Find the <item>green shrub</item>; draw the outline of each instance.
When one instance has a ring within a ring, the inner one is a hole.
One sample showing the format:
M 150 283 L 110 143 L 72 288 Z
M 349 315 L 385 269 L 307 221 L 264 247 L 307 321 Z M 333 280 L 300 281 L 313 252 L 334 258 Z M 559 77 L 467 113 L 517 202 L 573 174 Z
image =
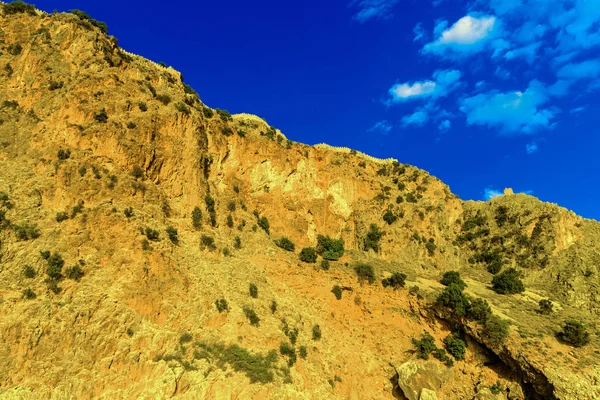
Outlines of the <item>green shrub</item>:
M 78 281 L 84 276 L 84 273 L 80 266 L 77 264 L 67 268 L 65 271 L 65 276 L 69 279 L 73 280 Z
M 321 339 L 322 335 L 321 329 L 319 325 L 314 325 L 312 329 L 312 337 L 314 341 L 317 341 Z
M 333 239 L 328 236 L 318 235 L 317 239 L 318 243 L 316 248 L 316 252 L 321 255 L 324 259 L 328 260 L 335 261 L 342 257 L 344 253 L 344 242 L 342 238 L 338 239 Z
M 202 221 L 202 212 L 199 207 L 196 206 L 193 210 L 192 213 L 192 221 L 193 227 L 197 229 L 201 227 Z
M 189 333 L 185 333 L 181 335 L 179 341 L 180 345 L 191 342 L 193 339 L 192 335 Z
M 190 111 L 189 107 L 182 103 L 179 103 L 179 102 L 175 104 L 176 110 L 186 115 L 190 115 Z
M 508 335 L 509 331 L 509 325 L 507 321 L 503 320 L 498 317 L 494 315 L 490 315 L 486 321 L 484 325 L 483 336 L 487 339 L 487 343 L 488 343 L 494 346 L 498 346 L 503 343 L 506 339 Z
M 209 361 L 215 360 L 218 365 L 225 364 L 229 364 L 234 371 L 238 372 L 242 372 L 249 378 L 251 383 L 257 383 L 264 384 L 273 382 L 274 378 L 273 370 L 276 368 L 277 356 L 276 351 L 272 351 L 265 356 L 258 354 L 253 354 L 236 344 L 227 346 L 221 344 L 209 345 L 199 344 L 200 350 L 194 353 L 194 358 L 203 358 Z
M 296 353 L 294 348 L 286 342 L 281 342 L 280 345 L 280 354 L 288 357 L 288 366 L 291 366 L 290 367 L 295 363 L 297 358 Z
M 291 240 L 286 237 L 283 237 L 279 239 L 274 241 L 277 246 L 285 250 L 292 252 L 295 250 L 295 245 Z
M 179 239 L 178 238 L 178 230 L 172 226 L 168 226 L 166 229 L 166 232 L 168 236 L 170 241 L 175 244 L 177 244 Z
M 233 200 L 229 202 L 227 207 L 230 212 L 235 212 L 236 210 L 236 202 Z
M 52 253 L 47 260 L 47 267 L 46 272 L 48 276 L 52 279 L 56 280 L 60 280 L 62 277 L 62 269 L 64 265 L 64 261 L 61 256 L 61 255 L 57 253 Z
M 201 244 L 203 248 L 207 248 L 212 251 L 216 249 L 215 243 L 214 242 L 214 238 L 210 236 L 206 235 L 202 235 L 201 238 Z
M 302 359 L 306 359 L 307 357 L 307 350 L 306 346 L 300 346 L 299 349 L 299 354 Z
M 13 229 L 18 240 L 23 240 L 23 241 L 36 239 L 41 235 L 40 231 L 37 225 L 33 225 L 25 223 L 13 226 Z
M 227 311 L 229 311 L 228 301 L 223 298 L 215 301 L 215 304 L 220 314 L 221 313 Z
M 433 240 L 435 239 L 431 238 L 430 238 L 428 242 L 425 245 L 426 248 L 429 256 L 433 256 L 437 247 L 434 242 Z
M 226 247 L 222 249 L 222 253 L 224 257 L 229 257 L 231 254 L 230 249 L 227 247 Z
M 61 222 L 65 220 L 69 219 L 69 216 L 67 212 L 60 212 L 56 214 L 56 221 L 60 223 Z
M 213 110 L 207 107 L 203 107 L 203 114 L 205 118 L 209 118 L 209 119 L 213 117 Z
M 83 212 L 84 206 L 84 202 L 81 200 L 80 200 L 77 205 L 73 206 L 72 211 L 70 217 L 72 219 L 76 218 L 77 215 Z
M 466 346 L 465 342 L 461 339 L 459 335 L 455 334 L 449 334 L 444 340 L 447 352 L 451 354 L 456 360 L 464 360 L 466 350 Z
M 233 218 L 232 215 L 228 215 L 227 218 L 227 225 L 229 228 L 233 228 L 234 224 Z
M 62 81 L 59 82 L 52 80 L 49 85 L 49 90 L 52 91 L 60 89 L 64 86 L 64 82 Z
M 146 112 L 148 109 L 147 104 L 144 102 L 139 102 L 138 105 L 139 109 L 143 112 Z
M 254 326 L 258 327 L 260 322 L 260 319 L 256 313 L 252 308 L 248 307 L 244 307 L 243 310 L 251 325 Z
M 341 300 L 342 298 L 342 289 L 339 285 L 335 285 L 332 289 L 332 291 L 331 291 L 335 296 L 337 300 Z
M 270 309 L 273 315 L 277 310 L 277 302 L 274 300 L 272 300 L 270 307 Z
M 393 224 L 398 218 L 389 208 L 384 214 L 383 216 L 383 220 L 389 225 Z
M 22 46 L 19 44 L 12 44 L 7 47 L 8 52 L 12 55 L 15 56 L 21 54 L 22 50 Z
M 491 308 L 486 299 L 475 298 L 477 299 L 471 299 L 468 309 L 467 314 L 468 318 L 477 321 L 481 323 L 485 323 L 489 316 L 493 314 Z
M 371 265 L 364 263 L 358 263 L 354 268 L 355 271 L 360 281 L 368 280 L 369 284 L 373 284 L 375 281 L 375 275 L 373 267 Z
M 144 233 L 149 241 L 158 241 L 159 239 L 159 231 L 146 227 L 144 231 Z
M 28 14 L 32 16 L 36 16 L 36 10 L 34 5 L 25 3 L 25 2 L 19 0 L 3 5 L 2 8 L 4 13 L 8 15 L 12 15 L 22 13 Z
M 127 128 L 131 130 L 132 129 L 134 129 L 138 126 L 133 122 L 131 121 L 127 123 Z
M 437 298 L 436 302 L 440 305 L 446 307 L 450 308 L 457 316 L 466 316 L 469 308 L 469 300 L 466 295 L 462 294 L 463 287 L 456 283 L 452 283 L 443 290 Z
M 101 33 L 108 34 L 108 28 L 106 24 L 104 23 L 91 18 L 91 16 L 85 12 L 80 10 L 70 10 L 69 12 L 73 14 L 78 16 L 81 20 L 87 21 L 94 26 L 100 29 Z
M 330 261 L 326 259 L 322 259 L 324 260 L 321 260 L 321 269 L 325 270 L 326 271 L 330 269 Z
M 108 119 L 108 116 L 105 108 L 104 107 L 101 111 L 94 115 L 94 119 L 98 122 L 103 123 L 107 123 Z
M 490 392 L 491 390 L 492 394 L 497 395 L 504 391 L 504 388 L 499 380 L 497 380 L 495 384 L 490 387 Z
M 46 250 L 42 250 L 44 251 L 40 251 L 40 255 L 44 260 L 48 260 L 51 256 L 51 255 L 50 251 Z
M 258 226 L 262 228 L 267 234 L 270 234 L 270 230 L 269 232 L 270 227 L 269 222 L 266 216 L 261 216 L 263 217 L 258 218 L 257 222 Z
M 14 71 L 12 67 L 8 62 L 7 64 L 5 64 L 4 70 L 9 78 L 10 77 L 13 75 Z M 1 121 L 0 123 L 1 125 Z
M 249 286 L 249 293 L 252 298 L 258 298 L 258 290 L 257 286 L 253 283 L 250 283 Z
M 445 350 L 441 348 L 436 347 L 433 352 L 433 356 L 440 361 L 445 363 L 448 367 L 450 367 L 454 365 L 454 361 L 447 355 Z
M 232 120 L 232 116 L 231 115 L 228 111 L 219 109 L 215 109 L 215 110 L 221 119 L 226 122 Z
M 30 279 L 35 278 L 37 274 L 35 270 L 32 266 L 28 265 L 27 265 L 24 267 L 23 274 L 25 277 L 25 278 Z
M 233 135 L 234 132 L 233 131 L 230 127 L 226 126 L 221 128 L 221 133 L 225 136 L 229 136 Z
M 463 289 L 467 287 L 466 283 L 461 279 L 460 274 L 459 272 L 455 271 L 449 271 L 444 273 L 440 281 L 443 285 L 448 286 L 452 284 L 456 284 L 462 288 Z
M 492 285 L 495 292 L 501 294 L 510 294 L 521 293 L 525 291 L 524 286 L 520 278 L 519 274 L 517 270 L 513 268 L 510 268 L 495 276 L 492 280 Z
M 149 241 L 147 239 L 143 239 L 141 242 L 142 246 L 142 250 L 147 251 L 148 251 L 152 250 L 152 246 L 151 248 Z
M 544 315 L 548 315 L 552 313 L 553 309 L 553 303 L 548 299 L 543 299 L 539 301 L 539 313 Z
M 407 276 L 406 274 L 402 273 L 394 272 L 391 277 L 386 278 L 382 280 L 382 283 L 384 287 L 388 287 L 389 286 L 395 289 L 404 287 Z
M 125 208 L 124 213 L 124 215 L 128 218 L 130 218 L 134 216 L 134 211 L 132 207 L 127 207 L 129 208 Z
M 384 233 L 374 224 L 371 224 L 368 232 L 364 241 L 364 250 L 367 251 L 371 249 L 376 252 L 378 252 L 380 248 L 379 247 L 379 242 Z
M 30 300 L 34 299 L 37 297 L 35 293 L 31 288 L 28 288 L 23 291 L 23 298 Z
M 585 326 L 582 322 L 574 320 L 569 320 L 564 323 L 561 332 L 557 333 L 557 338 L 563 342 L 572 346 L 576 347 L 580 347 L 584 346 L 589 343 L 590 339 L 590 335 Z
M 413 338 L 412 341 L 413 344 L 416 348 L 417 357 L 424 360 L 428 360 L 431 353 L 437 349 L 433 336 L 429 333 L 425 331 L 421 336 L 421 339 L 419 340 Z
M 299 257 L 302 262 L 309 263 L 316 263 L 317 259 L 317 253 L 315 249 L 311 247 L 305 247 L 300 251 L 299 256 Z
M 241 249 L 242 245 L 241 242 L 241 238 L 239 236 L 235 236 L 234 241 L 234 248 L 237 249 Z

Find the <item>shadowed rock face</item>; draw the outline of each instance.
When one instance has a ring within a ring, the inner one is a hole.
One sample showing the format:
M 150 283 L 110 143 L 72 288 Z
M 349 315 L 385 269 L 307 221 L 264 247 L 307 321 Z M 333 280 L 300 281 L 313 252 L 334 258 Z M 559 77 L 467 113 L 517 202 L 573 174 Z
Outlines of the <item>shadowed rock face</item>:
M 596 332 L 588 346 L 577 350 L 553 338 L 563 320 L 574 317 L 587 323 L 597 320 L 600 226 L 555 205 L 512 192 L 486 203 L 459 200 L 442 181 L 419 169 L 390 160 L 377 160 L 351 150 L 295 143 L 261 119 L 247 114 L 235 116 L 206 107 L 175 71 L 126 52 L 91 23 L 72 14 L 1 13 L 0 20 L 0 391 L 1 398 L 29 399 L 52 398 L 391 398 L 400 391 L 410 399 L 524 398 L 520 384 L 528 395 L 573 399 L 593 399 L 600 395 Z M 488 299 L 493 312 L 511 323 L 510 335 L 502 346 L 490 346 L 476 325 L 470 326 L 466 357 L 449 368 L 436 360 L 416 361 L 412 339 L 429 331 L 440 348 L 457 321 L 433 308 L 443 271 L 460 270 L 470 296 Z M 490 290 L 489 260 L 499 253 L 503 268 L 518 268 L 527 290 L 522 294 L 504 297 Z M 326 269 L 298 260 L 301 248 L 316 245 L 320 234 L 344 240 L 345 252 Z M 383 288 L 379 281 L 395 272 L 407 274 L 406 289 Z M 372 265 L 375 282 L 357 279 L 354 268 L 358 262 Z M 555 310 L 548 316 L 537 313 L 539 299 L 551 298 Z M 294 253 L 277 247 L 273 241 L 287 236 L 295 245 Z M 372 223 L 382 232 L 373 249 L 368 238 Z M 499 381 L 503 391 L 498 396 L 489 389 Z M 257 286 L 257 297 L 250 296 L 249 284 Z M 331 292 L 339 285 L 341 300 Z

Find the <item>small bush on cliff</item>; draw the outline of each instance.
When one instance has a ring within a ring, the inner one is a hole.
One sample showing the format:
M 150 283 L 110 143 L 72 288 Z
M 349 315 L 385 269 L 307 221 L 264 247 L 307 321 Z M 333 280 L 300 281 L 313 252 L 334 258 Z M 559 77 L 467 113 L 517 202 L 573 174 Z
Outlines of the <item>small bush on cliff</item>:
M 108 119 L 108 116 L 105 108 L 101 109 L 98 113 L 94 115 L 94 119 L 98 122 L 103 123 L 107 123 Z
M 28 288 L 23 291 L 23 298 L 30 300 L 34 299 L 37 297 L 35 293 L 31 288 Z
M 24 277 L 28 279 L 30 279 L 35 278 L 37 274 L 36 273 L 35 269 L 31 266 L 30 265 L 26 265 L 24 268 L 23 273 Z
M 421 339 L 419 340 L 413 338 L 412 342 L 416 349 L 417 356 L 421 359 L 428 360 L 431 353 L 437 349 L 433 336 L 429 332 L 425 332 L 421 335 Z
M 258 298 L 258 290 L 257 286 L 253 283 L 250 283 L 249 286 L 249 293 L 252 298 Z
M 383 236 L 383 232 L 378 228 L 376 224 L 371 224 L 368 232 L 365 238 L 364 243 L 364 250 L 367 251 L 371 249 L 376 252 L 378 252 L 380 248 L 379 246 L 379 242 L 382 236 Z
M 312 331 L 312 336 L 313 340 L 317 341 L 321 339 L 322 335 L 321 329 L 319 325 L 314 325 Z
M 354 268 L 355 271 L 360 281 L 362 281 L 366 280 L 371 284 L 375 282 L 375 275 L 373 267 L 371 265 L 364 263 L 358 263 Z
M 178 230 L 172 226 L 168 226 L 166 229 L 167 234 L 169 238 L 172 243 L 177 244 L 179 239 L 178 238 Z
M 22 50 L 22 46 L 19 44 L 10 44 L 7 49 L 10 54 L 14 56 L 21 54 Z
M 326 271 L 330 269 L 330 261 L 326 259 L 322 259 L 324 260 L 321 260 L 321 269 L 325 270 Z
M 405 286 L 405 281 L 407 277 L 407 275 L 403 273 L 400 273 L 396 272 L 390 277 L 386 278 L 382 280 L 382 283 L 384 287 L 391 287 L 395 289 L 402 288 Z
M 503 343 L 506 339 L 508 335 L 509 331 L 509 325 L 507 321 L 503 320 L 498 317 L 494 315 L 490 315 L 486 321 L 485 320 L 483 335 L 491 345 L 498 346 Z
M 338 260 L 344 253 L 344 243 L 343 239 L 333 239 L 328 236 L 318 235 L 317 239 L 318 243 L 316 249 L 317 253 L 321 255 L 324 259 L 334 261 Z
M 192 223 L 193 227 L 197 229 L 201 227 L 202 219 L 202 212 L 199 207 L 196 206 L 193 210 L 192 213 Z
M 485 322 L 492 313 L 491 308 L 486 300 L 478 298 L 472 299 L 468 307 L 468 318 L 477 321 L 481 323 L 485 323 Z
M 317 259 L 317 253 L 315 249 L 311 247 L 305 247 L 300 251 L 299 256 L 300 260 L 306 263 L 316 263 Z
M 258 327 L 260 323 L 260 319 L 256 313 L 252 308 L 248 307 L 244 307 L 243 310 L 251 325 L 254 326 Z
M 79 10 L 70 10 L 69 12 L 73 14 L 78 16 L 81 20 L 86 21 L 87 21 L 94 26 L 100 29 L 102 33 L 107 34 L 108 34 L 108 29 L 107 25 L 103 22 L 98 21 L 92 18 L 90 15 L 83 11 Z
M 35 225 L 25 223 L 13 226 L 13 229 L 18 240 L 24 240 L 22 241 L 37 239 L 41 234 L 39 228 Z
M 84 272 L 83 271 L 79 265 L 74 265 L 70 267 L 68 267 L 65 271 L 65 276 L 69 279 L 73 280 L 78 281 L 84 276 Z
M 457 360 L 463 360 L 465 357 L 466 346 L 465 342 L 461 339 L 459 335 L 455 334 L 451 334 L 444 339 L 445 346 L 447 351 Z
M 269 228 L 270 230 L 270 225 L 268 220 L 266 216 L 261 216 L 263 217 L 258 218 L 257 223 L 259 227 L 260 227 L 269 235 L 270 233 Z
M 165 94 L 160 94 L 162 95 L 157 95 L 156 98 L 158 100 L 164 105 L 168 105 L 171 101 L 171 97 L 170 96 Z
M 285 250 L 292 252 L 295 250 L 295 245 L 291 240 L 286 237 L 283 237 L 279 239 L 274 241 L 277 246 Z
M 436 301 L 438 305 L 444 306 L 449 308 L 458 316 L 466 316 L 468 311 L 469 305 L 469 300 L 466 295 L 462 293 L 463 287 L 455 283 L 448 286 L 441 292 Z
M 58 223 L 59 221 L 59 223 L 68 219 L 69 219 L 69 216 L 67 212 L 61 212 L 57 213 L 55 218 Z
M 539 313 L 543 315 L 548 315 L 552 313 L 553 309 L 553 303 L 548 299 L 543 299 L 539 301 Z
M 215 301 L 215 304 L 219 313 L 226 312 L 224 311 L 229 311 L 229 307 L 228 303 L 226 299 L 222 298 Z
M 575 347 L 581 347 L 589 343 L 590 339 L 590 335 L 585 326 L 582 322 L 574 320 L 570 320 L 565 322 L 563 326 L 562 331 L 557 334 L 558 339 L 565 343 Z
M 149 241 L 158 241 L 159 239 L 159 231 L 146 227 L 144 231 L 144 233 Z
M 513 268 L 510 268 L 497 275 L 495 275 L 492 281 L 492 285 L 495 292 L 501 294 L 510 294 L 521 293 L 525 291 L 524 286 L 520 278 L 517 270 Z
M 206 248 L 212 251 L 216 249 L 216 247 L 214 243 L 214 238 L 210 236 L 206 235 L 202 235 L 201 238 L 201 246 L 204 248 Z
M 337 300 L 341 300 L 342 298 L 342 289 L 339 285 L 335 285 L 332 289 L 332 291 L 331 291 L 335 296 Z
M 62 269 L 64 265 L 64 261 L 59 253 L 52 253 L 47 260 L 47 266 L 46 273 L 51 279 L 58 280 L 62 279 Z
M 384 214 L 383 216 L 383 220 L 389 225 L 393 224 L 398 218 L 389 208 Z

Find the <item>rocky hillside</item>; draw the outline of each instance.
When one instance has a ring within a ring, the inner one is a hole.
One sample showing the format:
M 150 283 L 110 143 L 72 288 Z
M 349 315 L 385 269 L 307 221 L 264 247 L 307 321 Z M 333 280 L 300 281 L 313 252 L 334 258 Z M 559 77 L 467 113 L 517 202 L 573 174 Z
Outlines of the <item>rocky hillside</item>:
M 600 327 L 595 325 L 600 311 L 600 225 L 555 205 L 512 192 L 488 202 L 462 201 L 441 181 L 420 169 L 391 160 L 378 160 L 353 150 L 295 143 L 256 115 L 234 115 L 206 106 L 178 72 L 124 51 L 101 23 L 81 12 L 47 14 L 19 2 L 1 6 L 0 21 L 0 399 L 142 398 L 471 399 L 600 399 Z

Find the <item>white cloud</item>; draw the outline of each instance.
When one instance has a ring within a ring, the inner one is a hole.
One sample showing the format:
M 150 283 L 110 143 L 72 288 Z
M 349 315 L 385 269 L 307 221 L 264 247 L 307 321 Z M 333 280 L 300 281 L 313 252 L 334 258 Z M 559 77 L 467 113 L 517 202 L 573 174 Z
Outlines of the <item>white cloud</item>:
M 501 192 L 498 190 L 493 189 L 490 187 L 489 187 L 484 190 L 484 199 L 487 201 L 492 199 L 503 195 L 503 192 Z
M 396 84 L 390 88 L 389 93 L 391 96 L 390 102 L 395 103 L 401 102 L 414 99 L 425 98 L 437 98 L 445 96 L 450 92 L 456 89 L 460 84 L 461 72 L 457 70 L 439 70 L 434 72 L 433 77 L 434 80 L 429 80 Z
M 570 110 L 570 113 L 575 115 L 580 113 L 586 110 L 587 107 L 583 106 L 582 106 Z
M 505 80 L 507 80 L 511 78 L 511 72 L 506 69 L 500 66 L 498 66 L 494 72 L 494 75 L 500 79 Z
M 531 143 L 527 144 L 526 145 L 526 150 L 527 154 L 531 154 L 535 153 L 538 149 L 538 145 L 534 142 Z
M 368 132 L 380 133 L 386 135 L 392 130 L 392 126 L 391 125 L 388 121 L 384 120 L 375 123 L 372 127 L 368 129 Z
M 425 45 L 423 49 L 423 53 L 429 53 L 441 56 L 446 56 L 455 57 L 474 53 L 483 50 L 487 42 L 494 37 L 499 25 L 495 16 L 483 16 L 479 17 L 468 15 L 459 20 L 447 30 L 448 21 L 439 21 L 434 30 L 434 34 L 439 37 L 434 41 Z
M 364 23 L 373 19 L 387 19 L 392 17 L 392 10 L 399 1 L 400 0 L 352 0 L 348 6 L 357 8 L 357 12 L 354 16 L 354 19 L 360 23 Z
M 554 110 L 542 107 L 549 99 L 548 90 L 539 81 L 530 81 L 529 87 L 524 92 L 518 91 L 502 93 L 497 91 L 491 91 L 473 96 L 463 100 L 460 109 L 467 117 L 467 124 L 500 128 L 504 133 L 517 133 L 530 134 L 542 129 L 549 129 L 553 127 Z

